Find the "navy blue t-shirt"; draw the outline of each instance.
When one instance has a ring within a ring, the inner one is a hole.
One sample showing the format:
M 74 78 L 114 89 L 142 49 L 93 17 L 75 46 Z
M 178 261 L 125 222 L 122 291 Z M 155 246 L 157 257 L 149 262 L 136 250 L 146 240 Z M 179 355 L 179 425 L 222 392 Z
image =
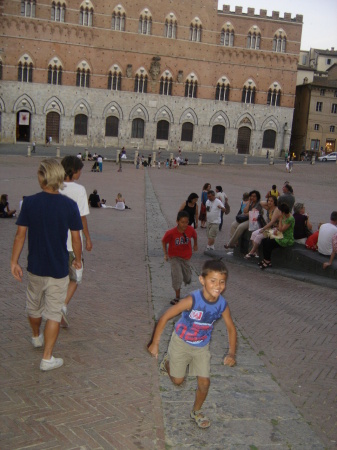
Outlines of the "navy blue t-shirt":
M 77 231 L 83 228 L 77 204 L 69 198 L 60 194 L 50 194 L 43 191 L 37 194 L 25 197 L 20 214 L 16 222 L 17 225 L 28 227 L 28 265 L 27 270 L 31 273 L 38 276 L 47 276 L 55 278 L 62 278 L 67 276 L 69 272 L 68 265 L 68 253 L 66 244 L 67 240 L 68 228 L 72 231 Z

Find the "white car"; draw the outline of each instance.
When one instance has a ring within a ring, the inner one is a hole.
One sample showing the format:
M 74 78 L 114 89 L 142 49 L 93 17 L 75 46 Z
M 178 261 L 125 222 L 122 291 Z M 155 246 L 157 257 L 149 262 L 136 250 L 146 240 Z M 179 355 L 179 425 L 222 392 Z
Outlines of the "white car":
M 323 161 L 323 162 L 327 161 L 332 160 L 336 161 L 337 157 L 337 152 L 332 152 L 332 153 L 319 157 L 318 158 L 319 161 Z

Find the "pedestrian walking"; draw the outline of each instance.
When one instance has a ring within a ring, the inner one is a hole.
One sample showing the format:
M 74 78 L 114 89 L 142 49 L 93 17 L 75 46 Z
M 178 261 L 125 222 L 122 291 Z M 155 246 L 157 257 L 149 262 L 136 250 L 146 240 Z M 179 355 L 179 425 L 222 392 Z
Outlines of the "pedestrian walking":
M 222 201 L 216 198 L 214 190 L 209 190 L 207 194 L 206 208 L 207 214 L 207 235 L 208 241 L 207 245 L 206 250 L 214 250 L 214 244 L 219 230 L 219 226 L 221 223 L 221 211 L 227 211 Z
M 76 202 L 60 194 L 59 190 L 63 183 L 65 174 L 63 167 L 55 160 L 49 159 L 42 161 L 38 169 L 38 179 L 42 192 L 25 197 L 20 214 L 16 222 L 18 226 L 13 246 L 11 261 L 11 272 L 15 279 L 21 282 L 23 277 L 23 270 L 19 264 L 19 260 L 25 241 L 28 229 L 28 280 L 26 308 L 30 325 L 33 333 L 32 340 L 33 348 L 44 347 L 40 368 L 44 372 L 63 366 L 63 359 L 53 357 L 53 349 L 59 333 L 60 323 L 62 317 L 61 310 L 66 297 L 69 279 L 68 254 L 66 245 L 68 230 L 71 230 L 72 245 L 75 257 L 73 263 L 74 269 L 82 269 L 80 231 L 83 226 Z M 43 317 L 46 321 L 44 333 L 40 332 Z
M 82 159 L 80 159 L 76 156 L 65 156 L 61 163 L 65 171 L 64 186 L 60 191 L 60 193 L 75 201 L 78 207 L 80 213 L 85 241 L 85 249 L 90 252 L 93 247 L 89 232 L 87 220 L 86 216 L 90 215 L 86 189 L 81 185 L 76 182 L 80 178 L 83 165 Z M 75 270 L 71 262 L 76 258 L 72 246 L 71 235 L 68 231 L 67 248 L 69 255 L 69 283 L 66 298 L 62 307 L 62 317 L 61 326 L 65 327 L 69 327 L 69 320 L 67 316 L 69 304 L 77 289 L 78 285 L 82 283 L 83 269 L 83 252 L 82 255 L 82 269 L 78 270 Z M 81 240 L 82 244 L 81 248 L 84 249 L 82 231 L 81 234 Z
M 161 316 L 155 329 L 152 341 L 147 348 L 153 357 L 158 358 L 160 338 L 168 321 L 181 314 L 180 318 L 176 324 L 169 344 L 168 351 L 160 365 L 161 374 L 168 374 L 172 382 L 176 385 L 181 385 L 185 379 L 187 366 L 189 367 L 189 376 L 197 376 L 197 386 L 194 403 L 190 416 L 200 429 L 208 428 L 211 424 L 210 420 L 201 410 L 208 393 L 210 382 L 210 356 L 209 344 L 212 334 L 214 322 L 222 317 L 227 328 L 229 343 L 229 350 L 223 361 L 224 365 L 232 366 L 236 363 L 235 359 L 237 334 L 227 302 L 222 295 L 226 287 L 228 272 L 224 262 L 217 260 L 205 261 L 199 280 L 203 289 L 194 291 L 175 305 L 170 308 Z
M 33 141 L 32 146 L 32 153 L 36 153 L 36 143 L 37 142 Z

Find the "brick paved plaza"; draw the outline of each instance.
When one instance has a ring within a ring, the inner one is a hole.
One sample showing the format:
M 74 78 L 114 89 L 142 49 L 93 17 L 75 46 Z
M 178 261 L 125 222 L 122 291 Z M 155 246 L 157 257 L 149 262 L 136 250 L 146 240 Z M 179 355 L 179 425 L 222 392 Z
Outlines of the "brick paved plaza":
M 291 182 L 297 200 L 304 202 L 314 226 L 329 219 L 330 212 L 336 208 L 337 164 L 295 164 L 293 173 L 287 174 L 283 165 L 268 166 L 264 165 L 187 166 L 174 170 L 156 169 L 136 170 L 132 164 L 123 164 L 123 172 L 118 174 L 116 164 L 105 162 L 102 174 L 90 172 L 91 163 L 86 162 L 80 181 L 90 194 L 95 187 L 108 204 L 113 204 L 117 193 L 121 191 L 132 210 L 122 212 L 109 209 L 92 210 L 88 220 L 94 247 L 91 254 L 86 253 L 84 279 L 69 307 L 70 328 L 61 330 L 54 353 L 65 360 L 63 368 L 47 373 L 39 372 L 41 351 L 30 346 L 30 331 L 24 308 L 27 276 L 21 285 L 12 278 L 9 268 L 10 254 L 16 228 L 14 220 L 1 220 L 1 293 L 3 336 L 1 343 L 1 402 L 0 449 L 181 449 L 185 448 L 232 449 L 333 449 L 337 446 L 336 419 L 336 289 L 303 282 L 259 270 L 256 264 L 228 262 L 229 276 L 226 296 L 239 332 L 239 344 L 236 368 L 223 367 L 220 362 L 228 344 L 223 323 L 216 324 L 212 346 L 212 373 L 210 393 L 203 407 L 213 422 L 209 431 L 199 431 L 189 418 L 196 385 L 193 378 L 188 378 L 184 387 L 177 389 L 170 384 L 168 378 L 159 375 L 156 362 L 146 353 L 145 346 L 151 335 L 155 320 L 168 305 L 172 295 L 169 265 L 163 261 L 160 239 L 166 228 L 174 226 L 177 209 L 192 191 L 200 194 L 203 183 L 221 184 L 230 200 L 231 211 L 215 244 L 217 249 L 222 249 L 244 191 L 257 188 L 264 196 L 274 182 L 280 188 L 286 179 Z M 9 195 L 10 207 L 17 208 L 22 195 L 29 195 L 40 190 L 35 176 L 40 157 L 10 156 L 0 155 L 0 191 Z M 199 249 L 192 259 L 194 270 L 192 286 L 183 290 L 183 294 L 198 287 L 197 274 L 207 257 L 203 254 L 206 244 L 205 230 L 198 228 Z M 168 325 L 161 347 L 163 354 L 172 326 Z M 21 258 L 21 264 L 25 266 L 26 251 Z

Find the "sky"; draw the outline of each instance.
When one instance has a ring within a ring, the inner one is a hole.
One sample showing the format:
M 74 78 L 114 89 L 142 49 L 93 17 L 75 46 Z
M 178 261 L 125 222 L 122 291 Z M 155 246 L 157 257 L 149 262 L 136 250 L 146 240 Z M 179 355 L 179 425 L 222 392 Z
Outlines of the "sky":
M 246 0 L 226 1 L 220 0 L 218 3 L 220 10 L 224 4 L 230 5 L 230 10 L 235 12 L 235 6 L 242 6 L 245 14 L 248 7 L 255 7 L 255 14 L 259 14 L 260 9 L 267 9 L 267 16 L 271 16 L 273 10 L 280 12 L 280 17 L 283 17 L 284 12 L 290 12 L 294 18 L 298 14 L 303 15 L 303 22 L 301 46 L 301 50 L 309 50 L 310 48 L 329 49 L 333 46 L 337 52 L 337 0 L 251 0 Z

